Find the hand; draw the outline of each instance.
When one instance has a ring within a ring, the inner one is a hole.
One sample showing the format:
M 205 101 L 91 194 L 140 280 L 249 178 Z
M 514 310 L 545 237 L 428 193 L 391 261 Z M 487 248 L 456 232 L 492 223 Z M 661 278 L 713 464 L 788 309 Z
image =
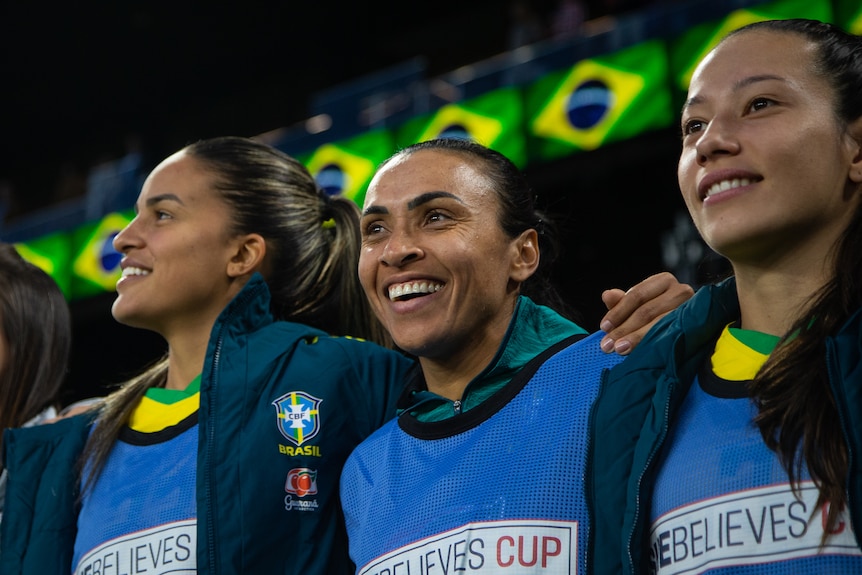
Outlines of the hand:
M 694 290 L 690 285 L 680 283 L 670 272 L 663 272 L 649 277 L 625 292 L 620 289 L 610 289 L 602 292 L 602 299 L 609 311 L 601 320 L 599 328 L 607 334 L 601 341 L 601 349 L 607 353 L 614 352 L 625 356 L 639 343 L 650 328 L 662 317 L 692 297 Z
M 46 419 L 43 423 L 53 423 L 57 421 L 87 412 L 99 406 L 103 398 L 99 397 L 94 397 L 78 401 L 62 409 L 56 417 L 50 419 Z

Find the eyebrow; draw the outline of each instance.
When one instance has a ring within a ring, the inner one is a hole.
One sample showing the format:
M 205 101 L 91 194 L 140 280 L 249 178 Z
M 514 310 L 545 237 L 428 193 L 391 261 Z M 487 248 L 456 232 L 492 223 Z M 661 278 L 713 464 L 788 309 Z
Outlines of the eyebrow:
M 737 91 L 748 86 L 761 82 L 768 81 L 777 81 L 786 82 L 785 78 L 776 75 L 768 74 L 761 74 L 763 75 L 758 75 L 746 77 L 735 83 L 733 87 L 733 91 Z M 685 102 L 682 108 L 683 113 L 688 108 L 703 102 L 704 98 L 700 96 L 694 96 Z
M 407 209 L 412 210 L 435 199 L 444 198 L 454 199 L 460 203 L 464 203 L 457 196 L 449 192 L 441 191 L 435 191 L 431 192 L 427 192 L 415 197 L 407 203 Z M 378 214 L 388 214 L 389 210 L 383 206 L 370 206 L 363 211 L 363 215 Z
M 164 201 L 173 201 L 181 205 L 185 205 L 183 201 L 176 195 L 171 193 L 166 193 L 155 196 L 149 197 L 145 202 L 145 206 L 150 207 Z M 137 203 L 134 207 L 135 213 L 138 213 Z

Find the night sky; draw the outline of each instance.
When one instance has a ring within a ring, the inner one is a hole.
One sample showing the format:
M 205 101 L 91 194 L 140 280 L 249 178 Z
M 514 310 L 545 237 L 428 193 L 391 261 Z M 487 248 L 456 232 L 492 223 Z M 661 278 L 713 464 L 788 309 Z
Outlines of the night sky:
M 227 134 L 252 136 L 307 119 L 312 95 L 422 55 L 430 78 L 501 53 L 505 49 L 508 15 L 503 0 L 441 0 L 424 3 L 386 1 L 322 2 L 279 2 L 251 0 L 229 4 L 130 0 L 92 0 L 83 4 L 7 0 L 0 4 L 0 44 L 5 79 L 0 87 L 0 182 L 14 187 L 22 214 L 80 190 L 87 170 L 98 161 L 121 156 L 127 136 L 138 136 L 151 166 L 186 143 L 201 138 Z M 552 209 L 567 219 L 565 258 L 558 264 L 560 289 L 583 314 L 583 326 L 594 330 L 603 311 L 599 297 L 605 287 L 627 287 L 662 268 L 656 235 L 671 226 L 679 203 L 673 167 L 678 146 L 676 134 L 656 134 L 527 170 L 527 177 Z M 99 393 L 133 375 L 165 350 L 160 336 L 118 324 L 110 315 L 113 293 L 72 302 L 74 335 L 67 400 Z M 547 14 L 554 1 L 534 2 Z M 636 186 L 628 174 L 638 174 Z
M 507 18 L 503 2 L 439 0 L 433 3 L 406 3 L 392 1 L 308 2 L 248 0 L 228 3 L 194 3 L 181 0 L 151 1 L 25 2 L 3 1 L 0 16 L 4 79 L 0 103 L 2 114 L 2 149 L 0 153 L 0 178 L 16 188 L 24 210 L 40 206 L 57 193 L 62 174 L 82 174 L 97 161 L 122 155 L 127 135 L 139 136 L 154 161 L 199 137 L 231 134 L 251 136 L 307 119 L 309 96 L 422 54 L 427 60 L 430 75 L 451 71 L 459 66 L 497 54 L 504 49 Z

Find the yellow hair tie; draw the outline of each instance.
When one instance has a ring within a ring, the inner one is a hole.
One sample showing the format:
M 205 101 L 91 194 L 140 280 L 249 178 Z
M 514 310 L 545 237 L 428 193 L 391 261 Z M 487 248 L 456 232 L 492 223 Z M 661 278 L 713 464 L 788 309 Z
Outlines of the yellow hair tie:
M 330 218 L 322 222 L 322 227 L 325 229 L 330 229 L 335 228 L 336 224 L 334 218 Z

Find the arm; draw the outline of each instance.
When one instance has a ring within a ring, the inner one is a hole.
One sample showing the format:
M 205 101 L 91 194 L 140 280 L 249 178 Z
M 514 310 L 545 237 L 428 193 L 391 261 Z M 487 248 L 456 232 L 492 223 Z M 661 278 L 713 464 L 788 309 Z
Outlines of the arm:
M 607 335 L 600 341 L 602 350 L 626 355 L 638 344 L 650 328 L 662 317 L 692 297 L 694 290 L 690 285 L 680 283 L 670 272 L 663 272 L 649 277 L 625 292 L 620 289 L 605 290 L 602 294 L 602 299 L 609 311 L 601 320 L 600 327 Z

